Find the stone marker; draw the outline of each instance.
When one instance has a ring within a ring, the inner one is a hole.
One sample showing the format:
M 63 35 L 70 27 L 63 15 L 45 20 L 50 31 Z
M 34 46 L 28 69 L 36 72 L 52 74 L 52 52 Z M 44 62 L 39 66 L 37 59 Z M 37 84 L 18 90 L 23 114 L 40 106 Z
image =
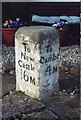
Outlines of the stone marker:
M 16 90 L 18 91 L 22 91 L 26 94 L 37 99 L 45 99 L 49 98 L 52 94 L 58 92 L 59 88 L 59 84 L 58 81 L 59 75 L 58 62 L 57 60 L 59 52 L 59 34 L 57 30 L 51 27 L 43 26 L 31 26 L 27 27 L 23 27 L 19 28 L 15 35 L 15 46 L 16 64 Z

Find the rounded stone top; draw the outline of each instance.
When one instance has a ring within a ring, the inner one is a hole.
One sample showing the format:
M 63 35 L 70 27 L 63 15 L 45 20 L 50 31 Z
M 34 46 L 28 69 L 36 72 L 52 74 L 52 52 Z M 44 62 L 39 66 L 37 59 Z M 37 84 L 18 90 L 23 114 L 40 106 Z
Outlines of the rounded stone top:
M 25 27 L 22 27 L 18 29 L 15 35 L 16 38 L 18 39 L 23 38 L 23 40 L 32 40 L 33 42 L 37 42 L 38 43 L 48 39 L 51 41 L 52 39 L 52 41 L 56 41 L 56 39 L 59 40 L 56 38 L 59 38 L 59 33 L 55 28 L 46 26 L 29 26 Z M 57 42 L 59 42 L 58 40 Z

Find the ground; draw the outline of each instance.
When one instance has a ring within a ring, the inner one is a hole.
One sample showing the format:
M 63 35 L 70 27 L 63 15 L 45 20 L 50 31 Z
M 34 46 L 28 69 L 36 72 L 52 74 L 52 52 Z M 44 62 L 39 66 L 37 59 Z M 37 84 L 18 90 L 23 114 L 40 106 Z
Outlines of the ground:
M 55 94 L 48 99 L 50 100 L 40 101 L 39 101 L 28 96 L 21 92 L 18 92 L 15 90 L 16 86 L 16 79 L 15 72 L 14 61 L 9 62 L 9 60 L 3 64 L 3 71 L 0 72 L 1 74 L 2 72 L 2 99 L 0 95 L 0 101 L 2 101 L 2 120 L 22 120 L 25 118 L 29 120 L 29 118 L 50 118 L 54 120 L 80 120 L 79 113 L 80 94 L 79 89 L 80 76 L 79 71 L 79 64 L 71 64 L 71 68 L 70 65 L 68 68 L 67 63 L 65 66 L 64 63 L 65 64 L 64 60 L 63 63 L 62 61 L 63 65 L 60 65 L 60 69 L 59 84 L 59 93 L 57 94 Z M 8 52 L 7 56 L 9 54 Z M 66 53 L 65 55 L 67 56 Z M 61 50 L 63 50 L 64 48 Z M 4 54 L 3 55 L 4 57 Z M 62 58 L 62 55 L 61 56 Z M 75 56 L 76 58 L 76 55 Z

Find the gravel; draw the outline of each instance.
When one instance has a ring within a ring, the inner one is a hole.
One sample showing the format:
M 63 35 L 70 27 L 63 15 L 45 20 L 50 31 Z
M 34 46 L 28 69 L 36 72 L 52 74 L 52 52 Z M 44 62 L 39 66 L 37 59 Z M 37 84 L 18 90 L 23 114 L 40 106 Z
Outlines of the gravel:
M 59 62 L 60 64 L 58 65 L 65 65 L 67 67 L 71 67 L 76 65 L 80 65 L 80 46 L 78 45 L 74 45 L 72 46 L 68 46 L 60 48 Z
M 15 47 L 9 47 L 5 45 L 2 46 L 2 51 L 3 63 L 7 63 L 8 61 L 13 62 L 15 61 Z

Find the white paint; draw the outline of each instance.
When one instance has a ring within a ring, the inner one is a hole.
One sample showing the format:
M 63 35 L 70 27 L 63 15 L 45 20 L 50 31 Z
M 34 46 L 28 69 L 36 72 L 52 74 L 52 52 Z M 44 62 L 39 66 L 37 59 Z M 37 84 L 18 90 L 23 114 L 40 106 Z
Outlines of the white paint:
M 51 27 L 42 27 L 44 28 L 38 26 L 37 28 L 33 27 L 33 30 L 31 27 L 27 27 L 22 29 L 20 27 L 21 32 L 17 32 L 16 34 L 15 41 L 15 52 L 16 58 L 15 56 L 16 64 L 16 90 L 18 91 L 22 91 L 26 94 L 37 99 L 44 99 L 48 98 L 54 93 L 58 92 L 59 86 L 58 77 L 59 79 L 59 73 L 57 57 L 59 52 L 59 43 L 56 41 L 59 41 L 59 35 L 55 40 L 51 40 L 49 38 L 50 38 L 49 34 L 47 38 L 43 40 L 44 42 L 39 43 L 40 39 L 40 34 L 44 32 L 45 29 L 45 36 L 47 36 L 46 34 L 50 31 L 51 31 L 53 36 L 54 33 L 54 37 L 56 35 L 57 37 L 57 32 Z M 35 37 L 37 33 L 38 35 L 39 36 L 36 38 L 39 39 L 39 41 L 37 40 L 35 42 L 32 41 L 34 41 L 33 39 L 34 37 L 31 40 L 31 34 L 32 36 L 34 35 Z M 30 34 L 30 30 L 31 32 L 32 33 L 28 36 L 27 32 L 24 34 L 23 32 L 25 28 Z M 22 34 L 19 33 L 23 33 L 24 39 L 25 37 L 27 41 L 20 39 L 22 35 Z M 49 43 L 49 41 L 53 42 L 51 43 Z M 23 43 L 27 45 L 26 46 L 24 45 L 23 44 Z M 27 37 L 26 35 L 27 33 Z M 48 46 L 50 47 L 47 47 Z M 58 69 L 55 69 L 56 68 Z M 52 39 L 52 37 L 51 38 Z

